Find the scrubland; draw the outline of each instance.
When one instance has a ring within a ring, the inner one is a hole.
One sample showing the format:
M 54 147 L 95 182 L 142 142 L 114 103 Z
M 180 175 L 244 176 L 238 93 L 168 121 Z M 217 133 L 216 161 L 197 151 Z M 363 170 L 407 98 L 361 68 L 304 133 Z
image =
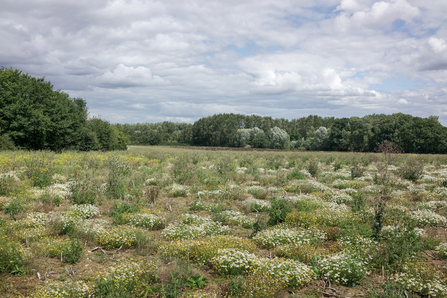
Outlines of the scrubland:
M 222 151 L 134 146 L 125 151 L 98 153 L 14 151 L 0 153 L 0 296 L 5 297 L 369 297 L 447 297 L 447 236 L 446 227 L 447 205 L 447 156 L 396 154 L 386 146 L 378 153 L 353 153 L 280 151 L 276 152 Z

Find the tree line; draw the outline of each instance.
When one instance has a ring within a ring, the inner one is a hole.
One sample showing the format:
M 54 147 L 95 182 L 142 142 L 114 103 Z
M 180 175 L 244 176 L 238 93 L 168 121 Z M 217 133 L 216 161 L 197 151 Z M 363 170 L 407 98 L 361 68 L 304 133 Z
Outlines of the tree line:
M 374 114 L 361 117 L 339 118 L 313 115 L 291 120 L 266 116 L 234 114 L 218 114 L 201 118 L 192 124 L 165 121 L 158 123 L 112 124 L 97 117 L 89 118 L 86 100 L 79 98 L 71 98 L 67 93 L 54 89 L 52 84 L 43 78 L 35 78 L 18 70 L 2 68 L 0 70 L 0 150 L 24 149 L 35 150 L 50 150 L 58 152 L 65 150 L 78 150 L 82 151 L 97 150 L 126 150 L 127 144 L 142 145 L 179 144 L 199 146 L 270 148 L 277 149 L 344 151 L 371 152 L 384 140 L 392 142 L 403 151 L 408 153 L 447 154 L 447 128 L 441 125 L 437 116 L 422 118 L 400 113 L 390 115 Z
M 315 115 L 290 120 L 282 118 L 274 118 L 266 116 L 234 114 L 219 114 L 201 118 L 192 124 L 167 122 L 157 123 L 118 124 L 114 125 L 124 131 L 132 144 L 146 145 L 171 144 L 185 144 L 197 146 L 240 147 L 335 151 L 373 152 L 382 141 L 387 140 L 394 143 L 398 148 L 407 153 L 436 154 L 447 154 L 447 128 L 441 125 L 437 116 L 423 118 L 401 113 L 390 114 L 374 114 L 361 117 L 340 118 L 330 117 L 322 117 Z
M 125 133 L 106 121 L 99 118 L 88 119 L 88 108 L 85 100 L 80 98 L 70 98 L 68 94 L 59 90 L 54 90 L 52 84 L 43 78 L 35 78 L 18 70 L 2 68 L 0 70 L 0 150 L 26 149 L 31 150 L 50 150 L 58 152 L 69 149 L 82 151 L 95 150 L 122 150 L 127 148 L 127 137 Z

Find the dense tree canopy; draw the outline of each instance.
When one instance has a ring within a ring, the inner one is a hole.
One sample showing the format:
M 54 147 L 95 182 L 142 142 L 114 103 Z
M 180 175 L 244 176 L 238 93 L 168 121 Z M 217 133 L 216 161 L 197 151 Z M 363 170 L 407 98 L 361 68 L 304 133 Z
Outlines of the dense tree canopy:
M 122 142 L 126 140 L 123 134 L 118 132 L 108 123 L 101 120 L 87 120 L 88 113 L 86 101 L 80 98 L 70 98 L 68 94 L 57 90 L 53 90 L 53 85 L 42 78 L 35 78 L 27 74 L 23 74 L 20 70 L 6 69 L 2 67 L 0 71 L 0 126 L 2 130 L 2 143 L 6 144 L 8 138 L 17 148 L 36 150 L 50 149 L 58 152 L 65 149 L 90 150 L 99 149 L 103 150 L 126 149 Z M 103 137 L 95 126 L 103 121 L 110 131 L 114 131 L 108 135 L 114 140 L 108 140 L 108 146 L 103 145 Z
M 117 125 L 125 131 L 133 144 L 141 144 L 180 143 L 201 146 L 220 146 L 266 148 L 285 148 L 289 145 L 281 146 L 272 138 L 280 135 L 271 133 L 274 127 L 282 131 L 281 135 L 289 137 L 284 144 L 290 144 L 291 149 L 372 152 L 383 140 L 389 140 L 406 153 L 447 153 L 447 128 L 441 125 L 436 116 L 423 118 L 397 113 L 392 115 L 374 114 L 361 117 L 340 118 L 328 117 L 324 118 L 315 115 L 291 120 L 253 115 L 229 114 L 218 114 L 199 119 L 193 124 L 164 122 L 160 123 L 129 124 Z

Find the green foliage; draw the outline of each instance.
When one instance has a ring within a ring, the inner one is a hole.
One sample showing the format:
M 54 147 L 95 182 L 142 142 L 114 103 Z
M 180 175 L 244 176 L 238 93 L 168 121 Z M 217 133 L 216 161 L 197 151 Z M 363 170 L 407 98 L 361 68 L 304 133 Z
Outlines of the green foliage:
M 68 198 L 72 204 L 95 204 L 97 200 L 100 196 L 102 192 L 100 185 L 96 184 L 94 180 L 91 179 L 91 177 L 87 177 L 75 180 L 74 183 L 71 184 L 69 193 Z
M 52 177 L 55 173 L 54 167 L 51 161 L 50 161 L 44 156 L 40 158 L 36 156 L 32 156 L 32 157 L 26 160 L 26 165 L 25 174 L 32 182 L 33 186 L 43 188 L 48 186 L 52 184 Z
M 24 262 L 23 254 L 23 250 L 18 242 L 12 241 L 5 233 L 0 233 L 0 273 L 11 272 L 22 266 Z
M 272 226 L 285 222 L 285 219 L 288 214 L 292 211 L 292 207 L 290 203 L 290 202 L 285 199 L 278 198 L 272 197 L 271 200 L 271 207 L 269 211 L 269 219 L 267 225 Z
M 399 175 L 403 178 L 411 181 L 415 182 L 421 178 L 422 177 L 424 168 L 422 163 L 420 162 L 415 158 L 410 158 L 406 160 L 405 164 L 401 166 L 398 170 Z
M 208 281 L 208 278 L 198 273 L 186 279 L 186 286 L 190 288 L 192 290 L 199 289 L 203 289 L 206 285 Z
M 109 172 L 106 191 L 110 198 L 116 199 L 120 199 L 124 198 L 127 192 L 127 187 L 125 178 L 131 173 L 130 167 L 117 157 L 113 155 L 109 160 L 108 164 Z
M 400 225 L 392 232 L 391 236 L 386 239 L 379 248 L 377 255 L 373 260 L 375 268 L 382 268 L 382 266 L 386 269 L 392 272 L 396 272 L 402 265 L 417 258 L 419 253 L 422 249 L 422 244 L 420 240 L 420 237 L 415 230 L 415 223 L 414 223 L 407 219 L 405 225 Z
M 368 291 L 366 298 L 399 298 L 403 297 L 414 298 L 419 297 L 418 295 L 411 292 L 407 292 L 405 286 L 391 281 L 387 281 L 385 282 L 380 284 L 378 288 L 374 288 Z
M 310 173 L 312 177 L 317 177 L 319 173 L 319 163 L 317 159 L 311 159 L 308 164 L 307 167 L 308 172 Z
M 364 173 L 365 170 L 364 169 L 360 164 L 354 164 L 351 168 L 351 179 L 354 180 L 356 178 L 362 177 Z
M 69 244 L 64 246 L 62 250 L 62 255 L 65 261 L 70 264 L 76 264 L 80 258 L 82 254 L 83 249 L 82 244 L 78 239 L 70 239 Z
M 16 148 L 13 141 L 11 139 L 8 133 L 2 133 L 2 129 L 0 127 L 0 151 L 11 150 L 15 150 Z

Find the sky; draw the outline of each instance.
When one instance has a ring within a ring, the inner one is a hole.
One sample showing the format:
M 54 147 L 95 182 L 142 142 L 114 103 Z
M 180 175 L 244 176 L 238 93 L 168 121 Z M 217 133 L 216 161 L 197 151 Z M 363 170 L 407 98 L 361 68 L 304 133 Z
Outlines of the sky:
M 0 19 L 0 67 L 19 69 L 35 77 L 46 77 L 55 87 L 75 98 L 85 98 L 91 116 L 98 116 L 113 123 L 126 123 L 172 121 L 192 123 L 200 118 L 219 113 L 253 114 L 291 119 L 317 115 L 324 117 L 346 117 L 399 112 L 419 117 L 438 116 L 441 123 L 447 127 L 447 1 L 443 0 L 237 0 L 164 0 L 160 1 L 120 0 L 1 0 Z

